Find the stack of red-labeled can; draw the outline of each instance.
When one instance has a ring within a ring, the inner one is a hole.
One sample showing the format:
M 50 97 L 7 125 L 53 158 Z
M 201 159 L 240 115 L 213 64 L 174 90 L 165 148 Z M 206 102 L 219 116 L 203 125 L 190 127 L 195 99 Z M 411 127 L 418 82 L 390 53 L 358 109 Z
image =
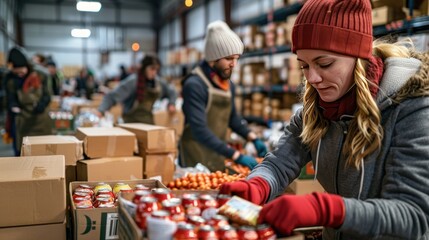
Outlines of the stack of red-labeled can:
M 215 195 L 213 194 L 193 192 L 176 195 L 168 189 L 155 189 L 135 192 L 133 200 L 137 205 L 135 216 L 135 220 L 138 226 L 146 233 L 151 230 L 146 221 L 149 217 L 168 222 L 177 223 L 177 229 L 173 237 L 174 240 L 210 239 L 229 240 L 240 240 L 244 239 L 267 240 L 276 239 L 276 235 L 269 225 L 245 226 L 236 225 L 228 217 L 218 214 L 217 209 L 228 201 L 232 197 L 228 195 Z M 157 229 L 154 231 L 161 231 Z
M 119 183 L 115 184 L 113 189 L 111 185 L 104 183 L 99 183 L 94 187 L 85 184 L 81 184 L 74 189 L 72 198 L 75 206 L 78 209 L 103 208 L 110 208 L 116 206 L 118 194 L 121 192 L 127 192 L 144 191 L 140 189 L 144 189 L 147 191 L 148 188 L 140 184 L 135 186 L 134 190 L 127 184 L 123 183 Z

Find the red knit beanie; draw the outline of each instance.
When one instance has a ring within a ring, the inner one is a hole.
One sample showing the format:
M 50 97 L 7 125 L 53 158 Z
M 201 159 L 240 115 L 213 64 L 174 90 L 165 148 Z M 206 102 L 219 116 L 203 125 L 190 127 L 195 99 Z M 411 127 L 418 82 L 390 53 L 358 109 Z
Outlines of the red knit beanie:
M 372 14 L 370 0 L 308 0 L 300 10 L 293 28 L 292 37 L 292 50 L 295 54 L 298 49 L 317 49 L 330 51 L 346 55 L 367 59 L 371 58 L 372 52 L 372 43 L 373 39 L 372 32 Z

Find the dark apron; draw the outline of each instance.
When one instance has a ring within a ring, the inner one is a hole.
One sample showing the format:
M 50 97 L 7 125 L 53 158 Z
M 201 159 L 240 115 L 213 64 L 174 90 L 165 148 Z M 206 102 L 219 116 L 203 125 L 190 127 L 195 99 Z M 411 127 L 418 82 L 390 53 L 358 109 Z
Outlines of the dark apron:
M 43 93 L 42 87 L 36 89 L 34 88 L 30 89 L 27 93 L 23 93 L 22 89 L 17 90 L 18 101 L 20 102 L 21 109 L 20 113 L 16 115 L 15 119 L 16 129 L 16 146 L 19 151 L 21 149 L 23 137 L 32 136 L 49 135 L 53 133 L 53 123 L 49 116 L 49 107 L 46 107 L 43 113 L 37 114 L 33 114 L 34 107 L 34 103 L 38 103 Z
M 136 99 L 133 106 L 130 111 L 123 115 L 123 119 L 125 123 L 137 123 L 154 124 L 152 109 L 155 102 L 160 96 L 161 93 L 161 89 L 158 83 L 156 82 L 155 88 L 146 88 L 144 94 L 144 100 L 140 103 Z
M 223 141 L 226 141 L 227 133 L 232 106 L 231 101 L 231 92 L 214 88 L 199 66 L 191 72 L 201 77 L 199 78 L 208 86 L 208 100 L 206 108 L 206 114 L 207 128 L 217 137 Z M 207 167 L 213 172 L 217 170 L 224 171 L 225 167 L 224 161 L 225 157 L 199 143 L 193 138 L 190 126 L 187 124 L 184 129 L 181 139 L 180 147 L 181 161 L 185 163 L 186 166 L 193 167 L 198 163 L 200 163 Z

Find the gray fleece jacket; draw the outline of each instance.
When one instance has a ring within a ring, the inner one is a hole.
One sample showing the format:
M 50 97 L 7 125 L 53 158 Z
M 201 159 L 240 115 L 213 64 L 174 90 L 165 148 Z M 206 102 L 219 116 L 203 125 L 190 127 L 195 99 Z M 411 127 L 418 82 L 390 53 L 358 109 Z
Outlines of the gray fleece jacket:
M 381 149 L 361 161 L 361 170 L 345 165 L 346 160 L 341 153 L 349 124 L 348 120 L 331 122 L 328 132 L 319 143 L 320 151 L 309 151 L 307 146 L 301 143 L 299 136 L 302 130 L 302 113 L 300 109 L 292 118 L 290 124 L 286 127 L 277 147 L 274 151 L 268 154 L 264 161 L 255 168 L 248 177 L 249 179 L 258 176 L 265 178 L 271 187 L 270 200 L 283 193 L 285 189 L 299 174 L 301 169 L 307 162 L 312 161 L 317 171 L 317 178 L 327 192 L 343 196 L 345 204 L 345 220 L 340 229 L 324 228 L 323 239 L 429 239 L 429 76 L 429 54 L 416 55 L 411 58 L 389 58 L 385 60 L 385 70 L 376 101 L 383 117 L 381 122 L 384 132 Z
M 137 74 L 132 74 L 120 82 L 118 86 L 114 89 L 105 95 L 102 102 L 99 107 L 98 110 L 103 113 L 108 110 L 116 104 L 119 103 L 123 105 L 123 112 L 127 113 L 131 110 L 136 99 L 137 93 Z M 160 84 L 161 88 L 161 94 L 160 99 L 167 98 L 169 103 L 174 105 L 177 98 L 177 94 L 173 86 L 169 85 L 163 78 L 158 77 L 154 79 L 155 85 Z M 146 86 L 149 87 L 156 87 L 154 86 Z

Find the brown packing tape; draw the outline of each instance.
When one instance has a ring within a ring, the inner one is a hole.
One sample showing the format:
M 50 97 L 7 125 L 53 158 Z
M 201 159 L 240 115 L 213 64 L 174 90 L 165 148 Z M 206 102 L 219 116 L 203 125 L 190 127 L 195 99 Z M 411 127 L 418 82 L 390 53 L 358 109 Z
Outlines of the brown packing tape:
M 55 144 L 46 144 L 45 147 L 46 154 L 47 153 L 54 155 L 57 153 L 57 146 L 59 145 Z
M 29 156 L 33 155 L 31 153 L 31 143 L 30 145 L 29 140 L 28 136 L 27 136 L 23 138 L 23 142 L 21 150 L 21 156 Z
M 114 156 L 116 149 L 117 137 L 115 136 L 108 136 L 107 143 L 107 147 L 106 152 L 107 156 Z
M 60 138 L 66 140 L 64 141 L 68 141 L 72 143 L 76 143 L 75 157 L 78 161 L 79 160 L 83 159 L 83 145 L 82 147 L 83 141 L 80 140 L 73 136 L 60 136 Z

